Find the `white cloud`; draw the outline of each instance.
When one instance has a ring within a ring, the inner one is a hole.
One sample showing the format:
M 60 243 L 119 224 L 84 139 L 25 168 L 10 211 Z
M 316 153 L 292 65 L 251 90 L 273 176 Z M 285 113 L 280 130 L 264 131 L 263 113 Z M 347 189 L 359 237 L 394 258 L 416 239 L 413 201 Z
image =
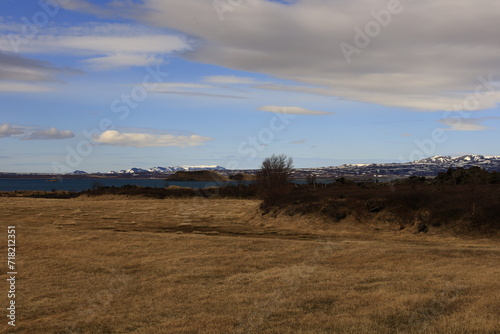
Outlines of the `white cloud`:
M 288 114 L 305 115 L 325 115 L 332 114 L 331 112 L 317 111 L 294 106 L 284 106 L 264 105 L 266 106 L 262 106 L 257 110 L 276 113 Z
M 59 130 L 56 128 L 51 128 L 47 129 L 37 130 L 32 133 L 23 139 L 28 140 L 43 140 L 62 139 L 66 139 L 71 138 L 75 136 L 73 132 L 68 130 Z
M 142 2 L 124 2 L 120 7 L 112 6 L 108 15 L 121 15 L 154 26 L 174 29 L 201 40 L 196 49 L 186 55 L 191 60 L 244 71 L 260 73 L 324 88 L 327 94 L 345 99 L 420 110 L 452 110 L 479 86 L 478 76 L 492 75 L 494 80 L 500 80 L 500 45 L 498 41 L 500 2 L 488 0 L 460 0 L 438 1 L 432 0 L 400 1 L 400 13 L 392 14 L 388 24 L 379 25 L 380 33 L 372 35 L 363 47 L 355 43 L 356 29 L 364 30 L 368 23 L 378 25 L 372 14 L 387 10 L 389 1 L 385 0 L 353 0 L 349 1 L 303 0 L 286 4 L 265 0 L 241 1 L 236 5 L 227 4 L 223 22 L 219 18 L 213 1 L 199 0 L 150 0 Z M 352 61 L 348 64 L 340 43 L 347 43 L 356 47 L 359 52 L 352 55 Z M 495 107 L 500 100 L 500 94 L 495 94 L 492 99 L 479 105 L 478 109 Z M 102 11 L 103 7 L 92 6 L 90 10 L 81 4 L 79 10 Z
M 182 147 L 203 145 L 203 144 L 212 138 L 196 135 L 182 136 L 178 136 L 167 134 L 134 133 L 124 133 L 114 130 L 108 130 L 99 135 L 94 136 L 94 140 L 98 143 L 115 146 L 142 147 L 155 147 L 178 146 Z
M 203 79 L 203 81 L 210 83 L 221 84 L 255 84 L 259 83 L 255 79 L 247 77 L 229 76 L 208 76 Z
M 487 130 L 491 128 L 478 124 L 483 120 L 481 119 L 460 118 L 448 118 L 439 120 L 439 122 L 450 127 L 443 130 L 454 131 L 482 131 Z
M 22 128 L 14 127 L 9 124 L 4 124 L 0 125 L 0 138 L 10 137 L 16 135 L 23 134 L 24 132 Z

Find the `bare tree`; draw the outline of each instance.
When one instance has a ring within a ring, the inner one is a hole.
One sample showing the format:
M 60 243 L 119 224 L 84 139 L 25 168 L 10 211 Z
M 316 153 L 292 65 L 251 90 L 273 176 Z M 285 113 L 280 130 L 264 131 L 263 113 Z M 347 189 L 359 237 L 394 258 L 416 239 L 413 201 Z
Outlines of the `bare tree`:
M 264 159 L 257 175 L 257 183 L 259 187 L 261 197 L 263 201 L 261 208 L 265 210 L 277 204 L 279 200 L 286 191 L 288 182 L 293 168 L 293 159 L 283 154 L 279 155 L 274 155 L 273 155 Z

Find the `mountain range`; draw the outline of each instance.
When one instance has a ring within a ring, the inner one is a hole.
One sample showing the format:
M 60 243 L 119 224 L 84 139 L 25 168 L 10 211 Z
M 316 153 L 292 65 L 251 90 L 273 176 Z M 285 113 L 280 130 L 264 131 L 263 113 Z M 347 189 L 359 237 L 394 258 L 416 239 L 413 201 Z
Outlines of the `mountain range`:
M 181 165 L 183 166 L 156 167 L 154 167 L 147 169 L 137 168 L 133 168 L 125 170 L 120 170 L 119 172 L 113 171 L 107 173 L 110 174 L 137 174 L 146 173 L 161 174 L 174 172 L 181 171 L 190 171 L 205 170 L 209 170 L 220 171 L 225 170 L 225 168 L 217 165 L 197 166 Z
M 457 157 L 445 156 L 434 156 L 411 162 L 396 163 L 364 164 L 345 164 L 340 166 L 336 166 L 309 168 L 298 168 L 293 171 L 294 177 L 306 177 L 309 175 L 314 174 L 321 178 L 348 176 L 365 178 L 374 177 L 406 177 L 415 175 L 418 176 L 436 176 L 439 172 L 443 172 L 452 167 L 454 168 L 459 167 L 468 168 L 476 166 L 484 169 L 488 171 L 500 171 L 500 156 L 487 156 L 470 154 Z M 144 175 L 151 176 L 159 174 L 170 174 L 179 171 L 185 171 L 208 170 L 216 171 L 224 175 L 233 174 L 239 172 L 254 174 L 256 170 L 246 170 L 232 171 L 218 165 L 197 166 L 181 165 L 182 166 L 153 167 L 148 169 L 134 168 L 108 172 L 107 175 Z M 87 174 L 83 171 L 75 171 L 74 174 Z
M 319 177 L 326 175 L 350 176 L 369 177 L 396 177 L 423 176 L 435 176 L 440 172 L 444 172 L 450 167 L 455 168 L 460 167 L 464 168 L 479 167 L 488 171 L 500 171 L 500 156 L 487 156 L 470 154 L 457 157 L 445 156 L 435 156 L 411 162 L 397 163 L 367 164 L 347 164 L 339 166 L 313 168 L 315 174 Z M 308 174 L 306 169 L 301 169 L 296 172 Z

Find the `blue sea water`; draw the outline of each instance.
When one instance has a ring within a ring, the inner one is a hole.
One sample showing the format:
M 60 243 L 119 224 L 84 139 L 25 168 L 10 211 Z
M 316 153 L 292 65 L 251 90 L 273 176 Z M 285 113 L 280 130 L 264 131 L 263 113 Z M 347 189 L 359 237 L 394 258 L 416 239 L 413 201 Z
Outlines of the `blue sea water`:
M 65 179 L 61 180 L 41 179 L 10 179 L 0 179 L 0 191 L 22 191 L 26 190 L 33 191 L 52 191 L 56 190 L 67 191 L 82 191 L 98 187 L 121 187 L 125 185 L 134 185 L 148 187 L 160 188 L 174 185 L 177 186 L 195 188 L 202 188 L 216 186 L 220 186 L 220 183 L 203 181 L 166 181 L 162 179 Z M 238 181 L 233 181 L 228 183 L 237 185 Z

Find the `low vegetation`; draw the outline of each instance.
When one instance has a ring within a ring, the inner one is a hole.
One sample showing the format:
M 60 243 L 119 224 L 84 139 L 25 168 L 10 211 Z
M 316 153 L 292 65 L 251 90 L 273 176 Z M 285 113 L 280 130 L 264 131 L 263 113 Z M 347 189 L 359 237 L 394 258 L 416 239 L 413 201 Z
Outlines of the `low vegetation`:
M 200 170 L 198 171 L 177 171 L 166 180 L 169 181 L 203 181 L 218 182 L 223 183 L 230 180 L 226 177 L 214 171 L 204 170 Z
M 500 184 L 500 172 L 492 171 L 494 172 L 489 172 L 478 167 L 474 167 L 467 169 L 462 168 L 450 168 L 444 173 L 439 173 L 435 179 L 434 183 L 439 184 L 452 184 L 456 185 L 473 184 Z
M 420 225 L 423 232 L 431 227 L 438 228 L 446 225 L 456 228 L 457 232 L 467 232 L 471 230 L 482 230 L 487 233 L 500 231 L 500 185 L 459 185 L 461 186 L 434 184 L 396 184 L 336 183 L 320 187 L 313 188 L 307 185 L 295 187 L 274 206 L 274 211 L 285 213 L 289 215 L 318 214 L 333 222 L 338 222 L 350 216 L 358 220 L 376 220 L 382 223 L 389 222 L 401 229 Z

